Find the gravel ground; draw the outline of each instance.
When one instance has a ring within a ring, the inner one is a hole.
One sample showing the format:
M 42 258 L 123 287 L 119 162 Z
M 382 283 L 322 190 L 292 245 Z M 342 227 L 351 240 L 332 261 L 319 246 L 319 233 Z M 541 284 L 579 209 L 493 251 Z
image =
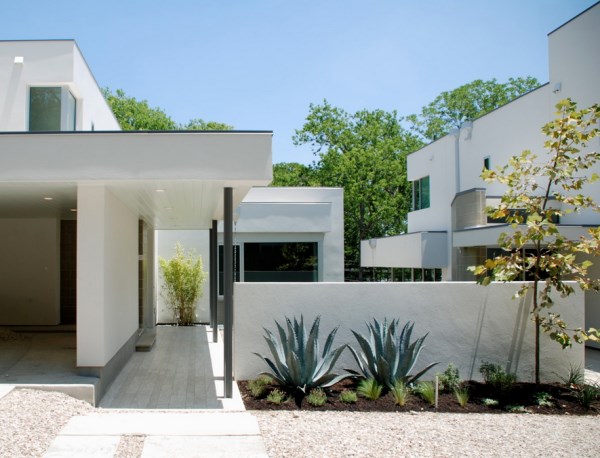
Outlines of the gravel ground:
M 600 420 L 597 416 L 579 417 L 530 415 L 522 414 L 446 414 L 424 413 L 389 413 L 254 411 L 254 415 L 258 418 L 263 437 L 270 457 L 442 457 L 459 456 L 562 457 L 566 456 L 599 457 Z
M 561 457 L 565 456 L 598 457 L 598 441 L 600 437 L 600 422 L 598 416 L 551 416 L 516 414 L 451 414 L 419 413 L 388 413 L 261 411 L 253 411 L 259 422 L 262 434 L 270 457 L 391 457 L 500 456 L 523 457 Z M 0 457 L 39 457 L 45 452 L 56 435 L 72 416 L 89 414 L 95 410 L 88 404 L 60 393 L 18 389 L 13 391 L 0 400 Z M 141 456 L 145 436 L 122 436 L 115 458 L 137 458 Z

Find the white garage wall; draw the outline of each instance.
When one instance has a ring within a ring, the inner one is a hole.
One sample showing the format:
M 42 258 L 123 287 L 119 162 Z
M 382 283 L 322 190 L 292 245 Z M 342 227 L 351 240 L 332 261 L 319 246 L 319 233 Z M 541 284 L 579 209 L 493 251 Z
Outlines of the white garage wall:
M 157 256 L 165 259 L 169 259 L 175 254 L 175 246 L 177 242 L 181 243 L 186 252 L 193 250 L 202 257 L 203 269 L 207 274 L 203 287 L 204 291 L 203 295 L 196 304 L 197 322 L 209 322 L 210 318 L 209 287 L 208 279 L 209 265 L 209 232 L 205 230 L 184 230 L 180 231 L 172 230 L 162 230 L 157 232 Z M 166 304 L 162 294 L 163 282 L 162 278 L 160 274 L 159 264 L 157 261 L 156 265 L 158 278 L 157 283 L 157 323 L 174 323 L 173 314 Z
M 60 242 L 60 221 L 55 218 L 25 218 L 21 219 L 0 219 L 0 251 L 2 258 L 0 265 L 0 324 L 15 325 L 55 325 L 60 323 L 60 262 L 59 258 Z
M 321 338 L 324 340 L 333 327 L 340 326 L 334 345 L 355 344 L 351 329 L 366 335 L 367 329 L 365 323 L 373 318 L 400 318 L 401 323 L 411 320 L 415 322 L 413 338 L 429 332 L 425 345 L 415 369 L 436 361 L 441 363 L 427 374 L 431 379 L 436 371 L 443 371 L 449 362 L 458 366 L 462 379 L 480 379 L 478 370 L 482 360 L 501 364 L 524 381 L 533 380 L 534 361 L 533 344 L 533 326 L 526 306 L 522 302 L 511 299 L 519 284 L 494 284 L 484 287 L 472 283 L 450 282 L 446 283 L 317 283 L 311 284 L 235 283 L 234 357 L 236 378 L 240 380 L 253 378 L 268 367 L 254 352 L 269 356 L 269 350 L 263 338 L 263 327 L 275 330 L 274 319 L 284 323 L 284 318 L 303 315 L 310 324 L 317 315 L 321 315 Z M 570 363 L 583 365 L 584 347 L 576 344 L 571 350 L 564 350 L 545 335 L 542 339 L 542 379 L 554 380 L 568 371 Z M 578 291 L 555 307 L 568 324 L 574 327 L 584 326 L 584 295 Z M 354 367 L 354 362 L 350 352 L 346 350 L 337 364 L 341 374 L 343 368 Z

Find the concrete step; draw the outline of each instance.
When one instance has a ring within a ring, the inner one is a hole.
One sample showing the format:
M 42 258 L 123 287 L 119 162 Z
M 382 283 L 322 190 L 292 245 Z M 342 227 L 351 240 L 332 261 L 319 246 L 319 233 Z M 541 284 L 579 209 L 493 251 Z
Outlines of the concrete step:
M 136 342 L 136 352 L 147 352 L 151 351 L 156 341 L 156 331 L 144 330 L 142 334 L 138 338 Z

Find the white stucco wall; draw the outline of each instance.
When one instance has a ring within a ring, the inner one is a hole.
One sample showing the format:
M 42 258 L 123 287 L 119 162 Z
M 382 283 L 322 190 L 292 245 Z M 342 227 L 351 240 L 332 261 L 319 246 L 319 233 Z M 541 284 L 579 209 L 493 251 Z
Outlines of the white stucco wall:
M 235 377 L 240 380 L 253 378 L 267 366 L 253 352 L 269 355 L 263 336 L 263 327 L 275 329 L 274 320 L 283 321 L 284 317 L 303 316 L 311 323 L 317 315 L 321 315 L 321 336 L 323 340 L 333 327 L 340 326 L 334 345 L 356 342 L 350 329 L 366 334 L 365 322 L 386 317 L 390 319 L 399 317 L 402 323 L 410 320 L 416 322 L 413 337 L 430 332 L 415 370 L 431 362 L 440 361 L 439 365 L 428 373 L 429 378 L 452 362 L 458 367 L 463 379 L 480 379 L 478 370 L 482 360 L 499 363 L 512 372 L 516 372 L 520 380 L 529 381 L 533 379 L 533 327 L 527 308 L 523 303 L 511 299 L 519 284 L 493 284 L 486 288 L 473 283 L 451 282 L 447 283 L 369 283 L 263 284 L 235 283 L 234 345 Z M 542 380 L 555 380 L 568 371 L 570 363 L 583 364 L 584 350 L 579 344 L 568 350 L 562 350 L 560 346 L 544 335 L 542 339 Z M 583 326 L 583 294 L 577 293 L 559 302 L 555 309 L 572 327 Z M 351 354 L 346 350 L 337 364 L 337 368 L 355 367 Z
M 68 86 L 77 100 L 77 130 L 90 130 L 92 121 L 96 130 L 121 130 L 104 99 L 99 88 L 76 45 L 73 40 L 51 40 L 47 41 L 0 41 L 0 131 L 24 131 L 28 129 L 29 102 L 29 86 Z M 14 60 L 16 56 L 23 57 L 23 64 L 15 64 Z
M 0 264 L 0 324 L 13 325 L 55 325 L 60 323 L 60 221 L 55 218 L 25 218 L 23 219 L 0 219 L 0 251 L 4 260 Z
M 203 270 L 207 273 L 205 281 L 203 285 L 203 295 L 196 304 L 196 314 L 198 322 L 209 322 L 210 318 L 209 285 L 208 277 L 209 269 L 209 231 L 190 231 L 163 230 L 161 231 L 156 231 L 157 247 L 157 256 L 165 259 L 169 259 L 175 254 L 175 246 L 177 242 L 181 243 L 186 252 L 195 251 L 196 254 L 201 256 L 203 264 Z M 156 265 L 157 273 L 157 314 L 156 321 L 159 323 L 173 323 L 174 321 L 172 310 L 167 305 L 162 292 L 164 283 L 160 271 L 159 266 L 157 261 Z
M 102 185 L 81 185 L 78 189 L 77 278 L 77 366 L 103 367 L 138 329 L 138 217 Z

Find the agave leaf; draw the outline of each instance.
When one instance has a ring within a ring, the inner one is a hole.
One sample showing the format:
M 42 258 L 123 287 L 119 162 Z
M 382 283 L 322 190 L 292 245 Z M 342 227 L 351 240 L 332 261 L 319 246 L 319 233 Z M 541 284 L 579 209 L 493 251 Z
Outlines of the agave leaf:
M 364 337 L 356 332 L 352 331 L 354 334 L 361 348 L 364 359 L 365 364 L 368 371 L 365 375 L 368 377 L 369 373 L 377 373 L 376 351 L 372 348 Z
M 411 376 L 407 376 L 407 379 L 405 383 L 408 384 L 412 383 L 418 379 L 425 373 L 430 369 L 436 365 L 440 363 L 436 362 L 430 364 L 416 374 Z
M 285 354 L 283 350 L 279 344 L 275 339 L 271 332 L 267 331 L 267 336 L 263 336 L 278 366 L 281 365 L 285 358 Z
M 363 362 L 363 356 L 361 353 L 360 355 L 356 352 L 354 348 L 349 346 L 348 348 L 356 361 L 359 368 L 360 372 L 363 376 L 368 377 L 369 374 L 367 365 Z M 354 374 L 358 375 L 359 373 L 351 369 L 344 369 L 347 371 Z

